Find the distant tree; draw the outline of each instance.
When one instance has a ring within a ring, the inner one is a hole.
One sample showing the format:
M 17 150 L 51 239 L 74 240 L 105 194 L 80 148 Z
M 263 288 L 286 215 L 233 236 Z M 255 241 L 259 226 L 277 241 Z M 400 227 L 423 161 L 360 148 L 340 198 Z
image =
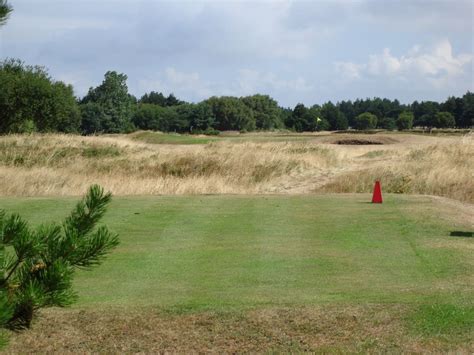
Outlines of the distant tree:
M 82 99 L 81 104 L 95 103 L 100 109 L 101 115 L 94 120 L 98 125 L 93 126 L 98 128 L 98 131 L 90 131 L 87 124 L 82 124 L 83 132 L 87 134 L 98 132 L 105 133 L 120 133 L 132 131 L 134 128 L 131 120 L 133 113 L 135 99 L 128 93 L 128 89 L 126 84 L 127 76 L 124 74 L 120 74 L 114 71 L 108 71 L 105 75 L 104 80 L 101 85 L 95 88 L 90 88 L 86 96 Z
M 414 115 L 414 119 L 413 126 L 429 127 L 433 127 L 433 123 L 435 122 L 435 116 L 439 109 L 439 103 L 432 101 L 426 101 L 419 103 L 415 101 L 413 105 L 412 110 Z
M 348 127 L 348 121 L 344 115 L 335 105 L 329 102 L 322 105 L 321 112 L 322 118 L 328 121 L 330 126 L 330 130 L 346 130 Z
M 99 103 L 93 102 L 88 102 L 80 105 L 81 121 L 81 132 L 84 134 L 90 134 L 99 133 L 103 132 L 103 122 L 108 120 L 103 108 Z
M 300 103 L 295 106 L 295 107 L 292 112 L 291 121 L 287 122 L 290 124 L 290 128 L 298 132 L 301 132 L 307 130 L 308 125 L 310 118 L 311 120 L 309 109 L 305 107 L 305 105 Z
M 186 102 L 177 99 L 173 93 L 171 93 L 166 99 L 166 106 L 176 106 L 184 104 Z
M 343 113 L 347 120 L 349 126 L 354 127 L 354 122 L 356 115 L 357 117 L 355 106 L 350 100 L 348 101 L 343 101 L 339 103 L 336 105 L 339 110 Z M 359 112 L 358 114 L 362 113 L 363 112 Z
M 50 306 L 67 306 L 74 302 L 77 297 L 71 287 L 76 268 L 88 268 L 100 264 L 109 251 L 118 245 L 118 237 L 103 226 L 96 227 L 104 214 L 111 199 L 111 193 L 105 193 L 101 187 L 94 185 L 88 191 L 87 195 L 76 206 L 70 215 L 60 224 L 44 224 L 33 229 L 17 214 L 7 215 L 4 211 L 0 211 L 0 288 L 0 330 L 7 328 L 14 329 L 29 328 L 33 318 L 39 309 Z
M 11 6 L 9 5 L 7 0 L 0 0 L 0 26 L 4 25 L 10 14 L 13 10 Z
M 435 114 L 435 120 L 433 126 L 439 128 L 451 128 L 455 126 L 455 121 L 454 117 L 451 113 L 447 112 L 439 112 Z
M 166 98 L 161 92 L 159 93 L 152 91 L 149 94 L 147 93 L 142 96 L 139 101 L 139 103 L 149 104 L 153 104 L 158 105 L 163 107 L 167 106 L 167 103 Z
M 461 98 L 457 98 L 453 96 L 450 96 L 445 102 L 440 105 L 440 110 L 446 112 L 448 112 L 452 114 L 455 120 L 455 126 L 458 127 L 464 127 L 462 120 L 463 106 L 463 99 Z
M 408 111 L 403 111 L 405 112 L 400 113 L 397 119 L 396 118 L 396 123 L 398 130 L 402 131 L 403 130 L 407 130 L 412 128 L 413 124 L 413 113 Z
M 355 129 L 362 130 L 375 129 L 377 124 L 377 116 L 371 113 L 367 112 L 359 115 L 355 118 L 354 127 Z
M 197 104 L 193 104 L 191 107 L 191 111 L 189 119 L 190 132 L 199 132 L 203 133 L 212 130 L 214 126 L 215 122 L 215 117 L 210 106 L 206 102 L 202 102 Z
M 136 128 L 144 130 L 152 130 L 157 131 L 162 130 L 162 124 L 161 119 L 162 115 L 163 107 L 158 105 L 146 103 L 140 103 L 136 109 L 132 118 L 132 121 Z
M 379 128 L 389 130 L 391 131 L 396 129 L 397 128 L 395 119 L 391 117 L 383 117 L 377 121 L 377 128 Z
M 467 92 L 462 98 L 462 113 L 459 122 L 459 127 L 469 128 L 474 126 L 474 93 L 470 92 Z
M 321 108 L 319 105 L 313 105 L 309 110 L 309 115 L 310 119 L 306 121 L 309 123 L 308 130 L 311 131 L 324 131 L 329 130 L 330 126 L 329 122 L 324 118 L 322 117 Z
M 59 131 L 64 132 L 78 132 L 80 124 L 80 113 L 73 92 L 72 86 L 53 80 L 44 68 L 36 66 L 28 66 L 19 60 L 9 59 L 0 63 L 0 133 L 19 133 L 36 131 L 43 132 Z
M 140 129 L 168 132 L 183 132 L 188 130 L 189 124 L 186 119 L 180 116 L 174 107 L 164 107 L 152 104 L 139 104 L 133 116 L 132 120 L 135 126 Z
M 241 130 L 252 131 L 256 129 L 256 124 L 254 115 L 252 110 L 239 99 L 235 97 L 224 96 L 222 97 L 212 97 L 204 101 L 211 109 L 215 118 L 214 128 L 221 131 L 230 130 Z
M 268 95 L 264 95 L 256 94 L 256 95 L 244 97 L 241 99 L 253 112 L 255 118 L 256 124 L 256 129 L 267 130 L 271 130 L 277 128 L 283 128 L 283 123 L 281 117 L 280 109 L 277 102 Z

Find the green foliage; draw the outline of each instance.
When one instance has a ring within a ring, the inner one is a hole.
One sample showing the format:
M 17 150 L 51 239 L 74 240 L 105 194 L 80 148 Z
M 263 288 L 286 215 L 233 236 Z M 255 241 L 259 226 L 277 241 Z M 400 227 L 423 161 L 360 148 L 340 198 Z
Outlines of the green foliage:
M 195 117 L 195 114 L 198 109 L 196 104 L 184 104 L 179 106 L 169 107 L 164 107 L 153 104 L 139 104 L 133 116 L 132 121 L 137 128 L 145 130 L 151 130 L 167 132 L 188 132 L 190 129 L 190 125 Z M 207 124 L 204 128 L 208 128 Z
M 151 93 L 146 93 L 140 98 L 139 103 L 144 103 L 158 105 L 164 107 L 176 106 L 184 104 L 185 102 L 177 99 L 172 93 L 167 97 L 165 97 L 160 91 L 160 93 L 153 91 L 149 92 Z
M 33 230 L 18 214 L 8 215 L 0 210 L 0 329 L 6 327 L 16 329 L 29 327 L 37 309 L 49 306 L 67 306 L 75 300 L 76 296 L 72 289 L 72 280 L 76 268 L 86 268 L 100 264 L 107 253 L 119 243 L 117 235 L 110 233 L 105 226 L 97 227 L 98 221 L 102 218 L 111 199 L 111 195 L 98 186 L 94 184 L 62 224 L 53 224 L 41 225 Z
M 153 91 L 150 92 L 145 94 L 140 98 L 139 103 L 144 104 L 151 104 L 158 105 L 163 107 L 167 106 L 167 103 L 166 98 L 160 91 L 160 93 Z
M 435 114 L 435 119 L 433 123 L 433 126 L 439 128 L 451 128 L 455 126 L 455 121 L 454 117 L 451 113 L 447 112 L 439 112 Z
M 253 111 L 241 100 L 235 97 L 225 96 L 220 97 L 212 97 L 204 101 L 210 107 L 215 118 L 215 125 L 213 127 L 221 131 L 230 130 L 235 130 L 242 131 L 240 130 L 252 131 L 256 129 L 256 123 Z
M 415 101 L 412 105 L 412 110 L 414 115 L 413 126 L 430 127 L 434 127 L 436 121 L 435 116 L 439 109 L 439 103 L 432 101 L 427 101 L 419 103 Z
M 255 118 L 256 124 L 256 128 L 262 130 L 271 130 L 276 129 L 283 128 L 283 123 L 281 119 L 280 109 L 277 102 L 267 95 L 262 95 L 258 94 L 251 96 L 243 97 L 241 100 L 253 111 Z
M 329 124 L 327 120 L 321 117 L 321 108 L 315 104 L 312 108 L 307 108 L 302 104 L 297 104 L 291 114 L 287 115 L 285 121 L 285 125 L 289 128 L 298 132 L 307 131 L 318 131 L 325 130 L 329 129 Z
M 8 1 L 6 0 L 0 0 L 0 26 L 4 24 L 6 24 L 5 23 L 13 9 L 12 8 L 8 3 Z
M 458 127 L 462 127 L 469 128 L 474 126 L 474 93 L 470 92 L 468 92 L 463 96 L 462 101 L 462 113 L 459 118 L 457 125 Z
M 402 131 L 403 130 L 407 130 L 412 128 L 413 124 L 414 117 L 412 112 L 406 111 L 401 113 L 400 113 L 397 119 L 396 118 L 396 123 L 398 130 Z
M 34 131 L 45 132 L 55 131 L 66 132 L 78 132 L 80 124 L 80 116 L 77 104 L 73 94 L 73 87 L 58 81 L 53 81 L 45 69 L 37 66 L 28 66 L 18 60 L 10 59 L 0 63 L 0 133 L 29 133 Z
M 105 75 L 103 83 L 95 88 L 90 88 L 88 94 L 81 100 L 81 105 L 93 104 L 88 107 L 81 108 L 82 118 L 82 130 L 84 134 L 99 133 L 118 133 L 131 132 L 134 128 L 131 120 L 132 118 L 135 99 L 128 93 L 126 82 L 127 78 L 126 74 L 120 74 L 114 71 L 108 71 Z
M 321 109 L 321 113 L 322 117 L 329 122 L 330 130 L 346 130 L 348 127 L 348 121 L 344 114 L 332 103 L 328 102 L 323 105 Z
M 371 113 L 367 112 L 366 112 L 359 115 L 355 118 L 354 124 L 354 128 L 360 130 L 375 129 L 377 125 L 377 116 Z
M 192 112 L 189 118 L 190 130 L 191 132 L 196 133 L 200 132 L 204 134 L 209 134 L 214 135 L 219 134 L 219 131 L 214 128 L 215 122 L 215 117 L 212 110 L 211 106 L 204 102 L 200 103 L 192 106 Z
M 386 129 L 391 131 L 396 129 L 397 128 L 395 119 L 391 117 L 382 117 L 382 118 L 378 120 L 377 125 L 378 128 Z
M 343 101 L 337 104 L 340 111 L 344 114 L 348 121 L 349 126 L 354 127 L 356 126 L 355 122 L 355 118 L 359 115 L 366 112 L 376 115 L 378 122 L 384 118 L 390 118 L 395 119 L 403 110 L 407 110 L 409 108 L 401 104 L 397 99 L 392 101 L 386 98 L 381 99 L 377 97 L 371 99 L 368 98 L 363 100 L 358 99 L 353 102 L 349 101 Z

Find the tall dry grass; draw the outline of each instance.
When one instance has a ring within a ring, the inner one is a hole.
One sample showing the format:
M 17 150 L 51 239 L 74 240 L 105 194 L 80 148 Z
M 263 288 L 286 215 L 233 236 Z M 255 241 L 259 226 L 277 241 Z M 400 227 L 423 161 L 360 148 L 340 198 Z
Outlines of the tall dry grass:
M 92 183 L 99 183 L 116 194 L 122 195 L 137 194 L 193 194 L 216 193 L 257 193 L 268 192 L 280 181 L 296 176 L 304 175 L 315 169 L 331 169 L 339 160 L 329 149 L 321 147 L 307 147 L 303 144 L 282 143 L 220 142 L 203 145 L 157 145 L 138 143 L 123 137 L 86 137 L 59 135 L 34 135 L 30 136 L 8 136 L 0 139 L 0 195 L 30 196 L 35 195 L 72 195 L 81 194 Z
M 381 179 L 384 192 L 427 194 L 449 197 L 468 202 L 474 202 L 474 135 L 451 138 L 440 138 L 398 135 L 380 137 L 382 141 L 399 143 L 373 146 L 355 146 L 333 145 L 328 137 L 311 139 L 306 141 L 278 142 L 225 141 L 214 142 L 204 145 L 166 145 L 141 143 L 124 136 L 85 137 L 53 134 L 49 135 L 13 135 L 0 138 L 0 196 L 81 195 L 91 183 L 98 183 L 118 195 L 235 193 L 240 194 L 269 193 L 344 192 L 371 192 L 374 179 Z
M 439 140 L 434 144 L 401 148 L 393 150 L 383 150 L 369 152 L 362 156 L 365 160 L 376 159 L 372 164 L 368 163 L 365 167 L 338 176 L 332 181 L 324 186 L 320 191 L 337 192 L 370 192 L 373 188 L 374 180 L 382 181 L 384 191 L 393 193 L 422 194 L 442 196 L 472 203 L 474 199 L 474 135 L 470 134 L 463 137 Z

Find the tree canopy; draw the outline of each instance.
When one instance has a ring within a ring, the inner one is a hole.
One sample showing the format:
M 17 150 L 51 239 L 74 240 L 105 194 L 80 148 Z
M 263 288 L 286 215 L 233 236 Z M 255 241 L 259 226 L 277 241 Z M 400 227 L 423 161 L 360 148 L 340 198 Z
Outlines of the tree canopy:
M 415 101 L 409 105 L 385 98 L 371 98 L 342 101 L 335 104 L 329 101 L 319 105 L 306 106 L 300 102 L 293 108 L 280 107 L 276 100 L 268 95 L 257 94 L 243 97 L 227 96 L 214 96 L 197 103 L 188 103 L 171 93 L 166 95 L 158 91 L 147 92 L 138 100 L 128 92 L 127 75 L 113 71 L 106 72 L 102 83 L 96 87 L 91 87 L 82 99 L 75 99 L 72 86 L 52 79 L 43 67 L 29 66 L 18 60 L 8 59 L 0 64 L 0 133 L 43 132 L 80 132 L 84 134 L 111 133 L 124 133 L 139 129 L 186 133 L 213 133 L 229 130 L 245 131 L 287 129 L 300 132 L 305 131 L 360 129 L 409 129 L 413 127 L 434 128 L 468 128 L 474 125 L 474 93 L 468 92 L 461 97 L 448 97 L 445 102 Z
M 134 106 L 134 99 L 128 92 L 128 88 L 126 83 L 127 77 L 125 74 L 118 73 L 114 71 L 108 71 L 105 75 L 102 84 L 94 88 L 90 88 L 87 94 L 81 101 L 82 123 L 82 131 L 85 133 L 116 133 L 133 131 L 132 117 Z M 91 115 L 92 111 L 96 115 Z
M 43 132 L 78 132 L 81 121 L 78 106 L 75 99 L 72 86 L 52 79 L 44 68 L 37 66 L 28 66 L 19 60 L 9 59 L 0 64 L 0 133 L 18 133 L 38 131 Z
M 10 14 L 13 10 L 11 6 L 9 5 L 7 0 L 0 0 L 0 26 L 5 24 Z

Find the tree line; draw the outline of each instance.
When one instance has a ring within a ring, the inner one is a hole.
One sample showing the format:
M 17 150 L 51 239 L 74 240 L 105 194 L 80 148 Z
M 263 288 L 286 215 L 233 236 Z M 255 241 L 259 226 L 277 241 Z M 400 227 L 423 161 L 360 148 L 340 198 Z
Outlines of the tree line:
M 396 100 L 377 98 L 358 99 L 353 101 L 328 102 L 308 107 L 301 103 L 292 108 L 281 107 L 276 100 L 267 95 L 258 94 L 244 97 L 214 96 L 197 103 L 188 103 L 177 98 L 172 94 L 166 96 L 159 92 L 152 91 L 137 99 L 127 91 L 127 75 L 113 71 L 106 72 L 103 82 L 99 86 L 91 88 L 83 98 L 75 98 L 72 86 L 53 79 L 43 67 L 26 65 L 18 59 L 9 59 L 0 63 L 0 133 L 49 132 L 59 132 L 89 134 L 112 133 L 125 133 L 137 130 L 157 130 L 165 132 L 216 134 L 220 131 L 232 130 L 245 131 L 286 129 L 296 131 L 346 130 L 350 128 L 360 130 L 378 129 L 403 130 L 415 127 L 434 128 L 469 128 L 473 126 L 474 116 L 474 93 L 468 92 L 461 97 L 449 97 L 445 102 L 423 101 L 405 105 Z

